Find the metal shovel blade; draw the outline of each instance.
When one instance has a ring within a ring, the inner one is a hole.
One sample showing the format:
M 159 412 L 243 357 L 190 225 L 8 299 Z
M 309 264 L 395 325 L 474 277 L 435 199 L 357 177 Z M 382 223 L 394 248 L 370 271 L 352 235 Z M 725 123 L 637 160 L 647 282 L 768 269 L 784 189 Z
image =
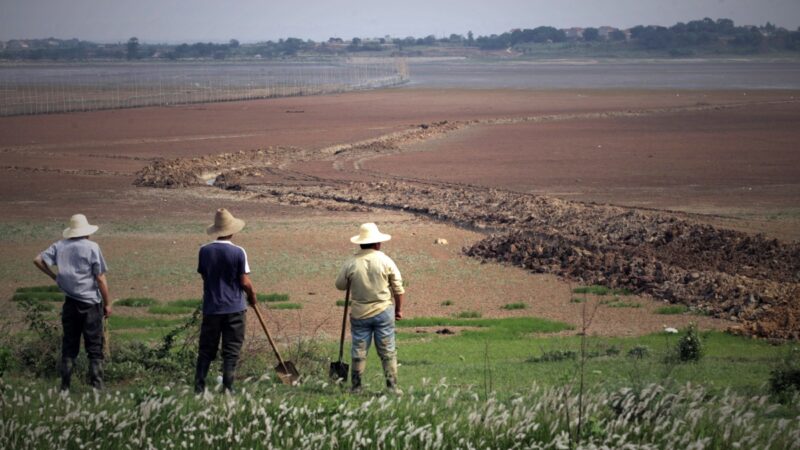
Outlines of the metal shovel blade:
M 300 378 L 300 374 L 294 365 L 291 361 L 283 361 L 281 364 L 280 362 L 275 366 L 275 370 L 279 378 L 283 384 L 292 385 L 297 384 Z
M 340 361 L 330 363 L 329 375 L 332 380 L 336 381 L 340 380 L 344 382 L 348 380 L 349 365 L 341 361 Z

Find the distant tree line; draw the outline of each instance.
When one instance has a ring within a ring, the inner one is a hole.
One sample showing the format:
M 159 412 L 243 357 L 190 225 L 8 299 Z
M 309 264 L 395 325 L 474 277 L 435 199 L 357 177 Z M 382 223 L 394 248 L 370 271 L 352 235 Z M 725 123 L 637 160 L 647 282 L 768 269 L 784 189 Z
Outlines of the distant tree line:
M 363 39 L 356 36 L 348 41 L 335 36 L 323 42 L 291 38 L 247 44 L 232 39 L 227 43 L 198 43 L 174 45 L 141 43 L 135 36 L 123 43 L 101 44 L 75 39 L 66 40 L 51 38 L 0 42 L 0 60 L 74 60 L 107 59 L 131 60 L 152 59 L 180 60 L 195 59 L 276 58 L 291 57 L 303 54 L 344 54 L 358 52 L 387 54 L 402 54 L 422 51 L 430 47 L 466 47 L 489 51 L 528 47 L 532 45 L 574 42 L 585 42 L 590 46 L 596 42 L 612 43 L 620 48 L 662 51 L 675 56 L 692 54 L 696 51 L 750 53 L 777 51 L 800 51 L 800 29 L 792 31 L 768 23 L 763 26 L 736 26 L 731 19 L 705 19 L 681 22 L 670 27 L 638 25 L 625 31 L 608 27 L 560 29 L 548 26 L 526 29 L 515 29 L 501 34 L 475 37 L 470 30 L 466 35 L 454 34 L 439 38 L 433 35 L 422 37 Z

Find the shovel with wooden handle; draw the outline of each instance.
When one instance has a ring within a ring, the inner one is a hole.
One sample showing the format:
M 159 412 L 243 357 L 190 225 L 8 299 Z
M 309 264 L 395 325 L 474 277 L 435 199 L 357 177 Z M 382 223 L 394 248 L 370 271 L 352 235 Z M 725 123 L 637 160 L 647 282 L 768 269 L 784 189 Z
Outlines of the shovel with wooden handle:
M 348 278 L 345 298 L 340 341 L 339 354 L 338 361 L 330 363 L 329 375 L 332 380 L 336 381 L 340 380 L 347 381 L 349 369 L 349 365 L 343 362 L 343 351 L 346 328 L 350 291 L 350 282 Z
M 262 327 L 278 361 L 278 365 L 274 369 L 282 383 L 289 385 L 295 385 L 301 376 L 294 365 L 291 361 L 284 361 L 281 356 L 267 328 L 264 320 L 257 305 L 252 305 L 252 306 Z

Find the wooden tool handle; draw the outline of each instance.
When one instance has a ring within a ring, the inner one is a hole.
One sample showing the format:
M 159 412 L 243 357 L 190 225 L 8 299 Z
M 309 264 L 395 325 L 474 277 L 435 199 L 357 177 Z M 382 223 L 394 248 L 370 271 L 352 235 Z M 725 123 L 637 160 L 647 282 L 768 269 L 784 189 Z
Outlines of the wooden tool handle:
M 252 305 L 255 312 L 263 330 L 265 333 L 278 361 L 283 368 L 288 371 L 282 358 L 281 357 L 276 345 L 273 340 L 267 328 L 263 318 L 256 303 L 256 305 Z
M 347 315 L 349 302 L 350 292 L 350 280 L 348 279 L 347 283 L 345 299 L 341 334 L 340 341 L 339 358 L 338 358 L 341 363 L 343 356 L 343 351 L 346 328 Z

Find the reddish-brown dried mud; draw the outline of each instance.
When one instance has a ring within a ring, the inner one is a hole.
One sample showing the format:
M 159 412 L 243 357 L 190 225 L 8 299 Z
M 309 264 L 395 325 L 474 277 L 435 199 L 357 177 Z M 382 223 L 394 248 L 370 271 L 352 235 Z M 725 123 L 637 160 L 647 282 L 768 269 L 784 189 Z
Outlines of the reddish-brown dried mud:
M 166 231 L 134 239 L 124 233 L 102 237 L 112 256 L 123 259 L 134 251 L 150 254 L 154 262 L 192 268 L 204 225 L 215 208 L 224 204 L 256 226 L 244 244 L 264 249 L 255 261 L 268 266 L 276 254 L 315 257 L 322 247 L 330 264 L 301 275 L 277 279 L 254 270 L 254 279 L 267 291 L 285 291 L 305 303 L 302 312 L 275 312 L 291 328 L 296 313 L 321 324 L 332 314 L 331 302 L 340 295 L 330 288 L 337 257 L 346 258 L 348 234 L 359 221 L 374 220 L 396 229 L 391 252 L 406 263 L 411 284 L 408 316 L 441 315 L 450 313 L 440 302 L 455 297 L 460 308 L 478 310 L 491 317 L 527 314 L 578 323 L 577 306 L 569 303 L 569 284 L 550 275 L 532 275 L 512 267 L 476 265 L 460 252 L 485 236 L 403 213 L 344 206 L 340 212 L 310 208 L 308 202 L 274 204 L 251 192 L 238 193 L 200 186 L 169 190 L 133 186 L 138 172 L 162 159 L 184 158 L 192 176 L 228 172 L 234 167 L 214 166 L 215 156 L 194 164 L 190 158 L 243 151 L 293 148 L 309 157 L 284 159 L 237 174 L 250 184 L 293 186 L 399 177 L 437 182 L 467 183 L 579 200 L 697 213 L 691 220 L 758 232 L 788 240 L 797 239 L 800 153 L 794 151 L 800 108 L 793 92 L 771 91 L 740 92 L 443 90 L 399 89 L 326 96 L 40 116 L 0 118 L 0 207 L 3 224 L 62 223 L 72 212 L 83 211 L 95 222 L 199 223 L 197 239 Z M 116 282 L 118 296 L 150 293 L 167 300 L 196 294 L 198 281 L 191 270 L 178 270 L 185 278 L 151 276 L 140 269 L 125 268 Z M 638 334 L 660 330 L 667 320 L 652 313 L 659 303 L 642 296 L 643 308 L 603 311 L 594 325 L 599 334 Z M 428 124 L 446 122 L 451 128 L 404 137 L 389 145 L 369 143 L 339 155 L 336 147 L 412 130 L 428 130 Z M 25 262 L 50 239 L 9 241 L 0 244 Z M 31 267 L 30 273 L 17 270 L 0 282 L 5 295 L 21 284 L 39 282 Z M 682 316 L 666 318 L 671 326 L 699 319 L 705 327 L 727 328 L 732 323 L 718 319 Z M 504 312 L 499 306 L 516 301 L 529 303 L 529 310 Z M 432 245 L 437 236 L 451 241 L 446 249 Z M 313 238 L 316 225 L 324 229 L 324 239 Z

